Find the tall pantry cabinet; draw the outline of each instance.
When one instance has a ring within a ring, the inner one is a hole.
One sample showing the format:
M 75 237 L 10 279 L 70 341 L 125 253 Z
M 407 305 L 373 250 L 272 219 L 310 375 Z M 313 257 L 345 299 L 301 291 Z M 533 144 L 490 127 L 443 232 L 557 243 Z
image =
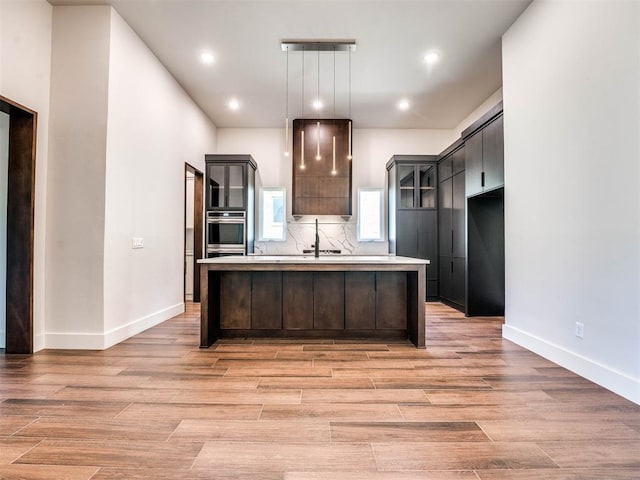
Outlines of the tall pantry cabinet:
M 388 173 L 389 233 L 389 243 L 390 253 L 402 256 L 429 259 L 431 264 L 427 267 L 427 300 L 438 300 L 438 239 L 437 204 L 438 200 L 437 165 L 437 156 L 429 155 L 394 155 L 386 165 Z
M 464 310 L 465 306 L 466 219 L 465 174 L 465 147 L 463 141 L 458 141 L 443 152 L 439 167 L 439 275 L 440 297 L 442 301 L 460 310 Z

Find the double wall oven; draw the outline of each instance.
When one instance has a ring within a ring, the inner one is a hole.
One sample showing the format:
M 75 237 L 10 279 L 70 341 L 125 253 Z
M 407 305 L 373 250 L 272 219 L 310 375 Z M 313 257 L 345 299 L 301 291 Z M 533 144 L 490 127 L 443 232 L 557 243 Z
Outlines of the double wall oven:
M 207 258 L 235 255 L 244 255 L 246 251 L 246 211 L 207 211 Z

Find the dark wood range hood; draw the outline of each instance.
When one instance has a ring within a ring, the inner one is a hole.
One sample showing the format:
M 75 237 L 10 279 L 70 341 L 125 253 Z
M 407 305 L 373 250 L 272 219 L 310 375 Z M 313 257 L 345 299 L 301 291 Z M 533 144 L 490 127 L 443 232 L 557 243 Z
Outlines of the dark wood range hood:
M 293 189 L 292 212 L 293 216 L 310 215 L 333 215 L 350 216 L 352 212 L 352 160 L 348 157 L 351 150 L 349 143 L 350 135 L 350 119 L 294 119 L 293 124 L 293 150 L 292 155 Z M 316 159 L 318 152 L 321 158 Z

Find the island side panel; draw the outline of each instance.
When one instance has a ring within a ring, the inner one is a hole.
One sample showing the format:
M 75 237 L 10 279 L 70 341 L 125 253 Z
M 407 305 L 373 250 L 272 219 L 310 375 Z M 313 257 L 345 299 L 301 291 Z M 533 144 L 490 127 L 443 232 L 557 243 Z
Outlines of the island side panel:
M 413 271 L 407 273 L 407 319 L 408 335 L 411 342 L 418 348 L 426 348 L 425 312 L 426 292 L 426 266 L 422 266 Z
M 201 328 L 200 343 L 200 348 L 207 348 L 213 344 L 219 337 L 220 323 L 220 297 L 219 272 L 215 271 L 210 271 L 208 265 L 200 265 L 200 324 Z

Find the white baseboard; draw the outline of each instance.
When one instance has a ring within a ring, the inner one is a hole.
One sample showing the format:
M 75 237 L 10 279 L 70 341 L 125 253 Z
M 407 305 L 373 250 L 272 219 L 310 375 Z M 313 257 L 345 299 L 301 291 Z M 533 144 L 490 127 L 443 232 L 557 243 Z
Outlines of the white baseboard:
M 503 337 L 587 379 L 635 403 L 640 405 L 640 379 L 634 378 L 569 350 L 509 325 L 505 324 L 502 330 Z
M 45 347 L 45 338 L 44 334 L 38 334 L 34 336 L 33 353 L 34 351 L 34 353 L 44 349 Z
M 143 331 L 184 312 L 184 302 L 171 306 L 110 330 L 103 334 L 99 333 L 84 333 L 76 332 L 54 333 L 46 333 L 44 337 L 44 348 L 57 349 L 104 350 Z
M 5 348 L 6 346 L 6 334 L 3 330 L 3 332 L 0 332 L 0 348 Z
M 105 332 L 104 339 L 104 347 L 105 349 L 169 319 L 184 312 L 186 307 L 182 302 L 146 316 L 124 325 Z

